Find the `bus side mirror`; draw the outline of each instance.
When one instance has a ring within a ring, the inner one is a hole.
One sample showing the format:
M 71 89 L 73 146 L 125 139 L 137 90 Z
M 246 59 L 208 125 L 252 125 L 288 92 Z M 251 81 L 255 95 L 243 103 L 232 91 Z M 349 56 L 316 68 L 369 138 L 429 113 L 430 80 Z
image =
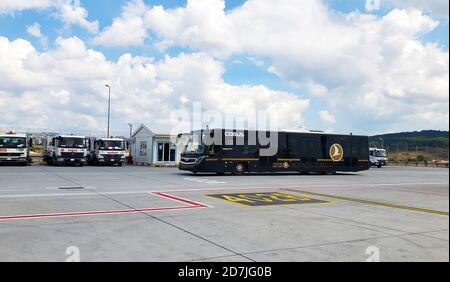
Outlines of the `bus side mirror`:
M 29 147 L 32 147 L 33 145 L 33 140 L 31 137 L 29 140 Z

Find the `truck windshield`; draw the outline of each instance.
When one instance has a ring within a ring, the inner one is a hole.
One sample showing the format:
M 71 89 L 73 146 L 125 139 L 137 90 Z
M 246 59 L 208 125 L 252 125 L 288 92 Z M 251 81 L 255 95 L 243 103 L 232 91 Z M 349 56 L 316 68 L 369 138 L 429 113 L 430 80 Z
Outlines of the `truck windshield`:
M 100 140 L 98 144 L 99 149 L 104 150 L 124 150 L 124 142 L 122 141 L 104 140 Z
M 377 150 L 376 153 L 376 157 L 386 157 L 387 155 L 386 151 L 384 150 Z
M 81 138 L 75 138 L 65 137 L 61 137 L 59 141 L 59 146 L 57 147 L 66 148 L 85 148 L 85 139 Z
M 0 148 L 25 148 L 26 146 L 26 138 L 20 137 L 0 137 Z

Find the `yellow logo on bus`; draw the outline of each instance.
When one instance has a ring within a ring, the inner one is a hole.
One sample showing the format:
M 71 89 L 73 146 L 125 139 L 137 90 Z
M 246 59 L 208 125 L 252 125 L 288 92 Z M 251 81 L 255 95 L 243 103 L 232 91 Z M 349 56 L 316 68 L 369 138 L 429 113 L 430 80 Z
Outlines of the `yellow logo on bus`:
M 338 144 L 333 144 L 330 148 L 330 156 L 332 160 L 338 162 L 336 161 L 341 161 L 343 157 L 344 153 L 342 146 Z

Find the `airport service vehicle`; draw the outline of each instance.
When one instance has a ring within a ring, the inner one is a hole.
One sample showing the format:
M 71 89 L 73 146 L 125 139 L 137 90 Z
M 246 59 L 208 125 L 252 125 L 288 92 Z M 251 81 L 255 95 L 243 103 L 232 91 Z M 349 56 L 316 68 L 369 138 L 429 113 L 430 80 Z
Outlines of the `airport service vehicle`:
M 369 169 L 369 155 L 368 136 L 363 136 L 300 132 L 273 132 L 242 130 L 212 129 L 204 129 L 191 132 L 185 150 L 180 159 L 179 169 L 194 172 L 211 172 L 219 174 L 230 173 L 239 174 L 255 172 L 266 172 L 333 173 L 340 171 L 355 172 Z
M 44 161 L 51 165 L 68 164 L 74 164 L 82 166 L 86 163 L 87 159 L 88 152 L 87 147 L 87 140 L 85 136 L 65 135 L 57 135 L 59 136 L 49 137 L 48 139 L 47 146 L 44 151 Z
M 16 134 L 12 132 L 8 132 L 10 133 L 0 135 L 0 163 L 15 163 L 23 165 L 27 165 L 30 161 L 30 157 L 29 148 L 31 145 L 31 139 L 27 139 L 27 136 L 24 134 Z
M 385 149 L 375 148 L 369 148 L 370 164 L 372 166 L 376 166 L 379 168 L 388 164 L 387 153 Z
M 118 138 L 90 138 L 89 141 L 89 147 L 88 162 L 91 164 L 109 164 L 121 166 L 125 161 L 125 140 Z

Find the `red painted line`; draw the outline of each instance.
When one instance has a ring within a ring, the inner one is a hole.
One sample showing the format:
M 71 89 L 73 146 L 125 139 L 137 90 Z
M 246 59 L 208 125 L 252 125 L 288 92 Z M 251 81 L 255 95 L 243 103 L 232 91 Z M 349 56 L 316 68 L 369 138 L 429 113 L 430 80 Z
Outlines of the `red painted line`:
M 99 211 L 74 212 L 58 213 L 38 214 L 20 215 L 4 216 L 0 216 L 0 221 L 5 220 L 31 219 L 45 218 L 64 217 L 84 216 L 93 215 L 99 215 L 122 214 L 138 213 L 147 212 L 163 211 L 178 210 L 189 209 L 202 208 L 206 208 L 211 207 L 204 204 L 181 198 L 169 194 L 158 192 L 152 194 L 166 198 L 183 203 L 189 206 L 165 207 L 155 208 L 133 209 L 121 210 Z
M 154 192 L 151 194 L 153 194 L 166 198 L 183 203 L 193 206 L 204 207 L 208 207 L 210 206 L 197 202 L 196 202 L 178 197 L 168 194 L 160 192 Z

